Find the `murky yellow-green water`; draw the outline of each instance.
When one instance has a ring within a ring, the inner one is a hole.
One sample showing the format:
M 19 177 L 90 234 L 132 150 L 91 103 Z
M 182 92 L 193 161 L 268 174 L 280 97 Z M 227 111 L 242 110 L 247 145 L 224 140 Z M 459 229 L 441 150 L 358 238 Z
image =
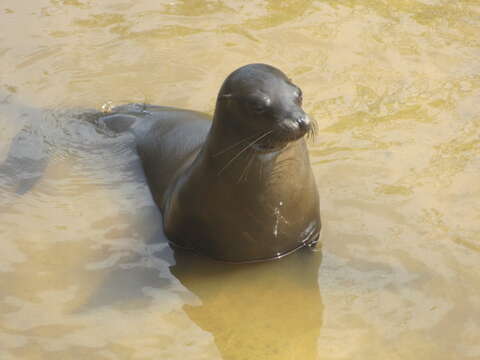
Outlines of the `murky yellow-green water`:
M 0 277 L 0 359 L 256 359 L 347 360 L 356 359 L 480 360 L 480 3 L 476 0 L 339 0 L 335 1 L 135 0 L 2 0 L 0 6 Z M 324 227 L 322 252 L 299 253 L 278 262 L 248 266 L 228 266 L 171 251 L 161 233 L 160 216 L 152 201 L 129 136 L 106 137 L 75 117 L 71 109 L 99 108 L 105 103 L 146 102 L 212 112 L 217 91 L 225 76 L 238 66 L 253 62 L 267 62 L 282 69 L 304 90 L 305 108 L 319 123 L 319 136 L 309 147 L 320 194 Z

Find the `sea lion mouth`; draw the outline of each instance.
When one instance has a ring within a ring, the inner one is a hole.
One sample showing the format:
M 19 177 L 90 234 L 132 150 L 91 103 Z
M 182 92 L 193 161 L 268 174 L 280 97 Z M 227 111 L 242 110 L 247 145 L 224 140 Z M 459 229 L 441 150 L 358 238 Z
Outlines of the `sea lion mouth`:
M 282 126 L 271 132 L 269 136 L 255 144 L 251 147 L 258 152 L 266 153 L 279 151 L 285 148 L 288 144 L 293 143 L 303 138 L 309 134 L 312 130 L 310 127 L 302 129 Z
M 289 142 L 284 142 L 280 143 L 275 143 L 277 144 L 271 143 L 262 143 L 256 144 L 252 146 L 255 151 L 261 153 L 270 153 L 279 151 L 283 149 L 287 146 Z

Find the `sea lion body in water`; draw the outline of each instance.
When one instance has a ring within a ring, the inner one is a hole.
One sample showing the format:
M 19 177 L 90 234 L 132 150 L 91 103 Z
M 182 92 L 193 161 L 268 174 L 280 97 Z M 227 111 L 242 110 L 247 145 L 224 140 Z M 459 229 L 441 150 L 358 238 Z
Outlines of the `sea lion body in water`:
M 152 194 L 163 215 L 165 235 L 174 245 L 191 249 L 215 259 L 232 262 L 244 262 L 268 260 L 282 257 L 306 245 L 313 245 L 317 242 L 321 225 L 320 221 L 318 192 L 311 169 L 304 135 L 311 130 L 310 120 L 301 108 L 302 92 L 280 70 L 264 64 L 251 64 L 238 69 L 228 76 L 221 88 L 217 100 L 213 121 L 206 115 L 191 111 L 150 105 L 128 105 L 115 108 L 113 113 L 100 118 L 99 123 L 116 132 L 131 131 L 135 136 L 137 147 Z

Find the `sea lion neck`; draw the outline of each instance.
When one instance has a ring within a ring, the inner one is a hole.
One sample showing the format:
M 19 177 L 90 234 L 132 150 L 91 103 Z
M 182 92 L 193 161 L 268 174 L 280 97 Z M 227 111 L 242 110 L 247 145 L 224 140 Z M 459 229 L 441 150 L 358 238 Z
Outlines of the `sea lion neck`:
M 215 111 L 211 127 L 205 143 L 205 150 L 207 155 L 216 157 L 223 153 L 230 152 L 235 153 L 251 147 L 262 134 L 261 132 L 255 133 L 257 132 L 245 131 L 245 126 L 241 126 L 249 119 L 244 119 L 238 118 L 238 115 L 233 115 L 221 108 Z

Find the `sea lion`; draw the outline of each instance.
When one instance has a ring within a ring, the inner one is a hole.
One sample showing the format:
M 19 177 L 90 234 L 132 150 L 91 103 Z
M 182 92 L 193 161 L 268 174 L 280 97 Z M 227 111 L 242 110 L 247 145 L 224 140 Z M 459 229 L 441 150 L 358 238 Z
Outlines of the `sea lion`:
M 213 120 L 208 116 L 197 112 L 166 107 L 134 104 L 117 107 L 111 113 L 99 119 L 99 124 L 116 132 L 130 131 L 135 137 L 137 149 L 153 196 L 162 213 L 165 234 L 173 245 L 194 250 L 215 259 L 230 262 L 248 262 L 278 259 L 306 245 L 313 246 L 317 242 L 321 226 L 319 210 L 319 198 L 304 137 L 313 129 L 310 119 L 302 109 L 302 91 L 279 70 L 266 64 L 250 64 L 237 69 L 226 78 L 218 94 Z

